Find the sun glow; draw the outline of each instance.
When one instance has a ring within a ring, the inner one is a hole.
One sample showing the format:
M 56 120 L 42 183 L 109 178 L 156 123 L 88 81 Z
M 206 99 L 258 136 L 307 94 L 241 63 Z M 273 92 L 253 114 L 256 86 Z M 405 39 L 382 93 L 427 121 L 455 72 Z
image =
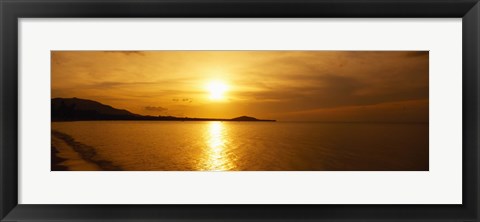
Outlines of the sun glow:
M 225 94 L 228 89 L 228 86 L 222 81 L 217 80 L 213 80 L 208 83 L 206 89 L 208 90 L 209 94 L 209 98 L 212 100 L 221 100 L 225 99 Z

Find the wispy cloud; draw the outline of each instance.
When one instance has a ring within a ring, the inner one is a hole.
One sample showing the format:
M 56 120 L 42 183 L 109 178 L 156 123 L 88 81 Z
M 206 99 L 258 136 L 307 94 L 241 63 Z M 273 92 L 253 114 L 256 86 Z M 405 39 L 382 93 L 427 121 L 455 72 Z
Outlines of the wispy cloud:
M 192 116 L 231 117 L 248 113 L 268 118 L 272 115 L 276 115 L 322 109 L 322 113 L 343 110 L 351 116 L 357 116 L 354 109 L 346 109 L 346 107 L 378 107 L 378 105 L 417 100 L 428 101 L 429 66 L 428 68 L 429 53 L 425 51 L 390 52 L 386 51 L 102 51 L 53 51 L 52 56 L 52 97 L 85 97 L 140 113 L 162 112 L 162 108 L 169 107 L 168 112 L 174 112 Z M 229 84 L 226 100 L 221 103 L 209 100 L 209 93 L 205 86 L 210 79 L 221 79 Z M 428 109 L 416 109 L 417 117 L 425 116 Z M 400 116 L 390 118 L 399 118 L 403 112 L 395 112 Z M 428 108 L 427 103 L 422 105 Z

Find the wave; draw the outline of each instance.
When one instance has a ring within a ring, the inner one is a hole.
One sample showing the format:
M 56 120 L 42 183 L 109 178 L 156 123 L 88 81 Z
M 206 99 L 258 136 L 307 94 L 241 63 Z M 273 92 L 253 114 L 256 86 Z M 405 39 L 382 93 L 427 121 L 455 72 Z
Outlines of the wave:
M 62 140 L 68 145 L 76 152 L 79 154 L 82 159 L 90 163 L 97 165 L 101 169 L 105 171 L 120 171 L 124 169 L 114 164 L 110 161 L 104 160 L 99 158 L 97 154 L 96 149 L 93 147 L 79 142 L 69 135 L 52 129 L 52 136 Z

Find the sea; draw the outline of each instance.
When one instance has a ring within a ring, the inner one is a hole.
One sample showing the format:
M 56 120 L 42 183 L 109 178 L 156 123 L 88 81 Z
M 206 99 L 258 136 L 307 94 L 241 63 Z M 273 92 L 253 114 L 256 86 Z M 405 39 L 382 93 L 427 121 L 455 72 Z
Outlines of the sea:
M 429 123 L 333 123 L 311 122 L 243 122 L 218 121 L 73 121 L 73 122 L 52 122 L 52 146 L 64 161 L 63 163 L 68 170 L 115 170 L 138 171 L 429 171 Z M 68 166 L 69 158 L 78 158 L 70 161 L 75 167 Z M 77 153 L 72 155 L 64 152 Z

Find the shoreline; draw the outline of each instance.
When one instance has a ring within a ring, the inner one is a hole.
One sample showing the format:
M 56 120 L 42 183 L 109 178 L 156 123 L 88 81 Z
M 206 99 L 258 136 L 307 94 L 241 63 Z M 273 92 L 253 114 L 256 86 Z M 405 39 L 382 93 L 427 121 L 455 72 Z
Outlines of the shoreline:
M 97 170 L 106 171 L 118 171 L 123 170 L 109 161 L 99 159 L 96 152 L 95 148 L 76 141 L 74 138 L 64 133 L 53 130 L 51 132 L 51 171 L 99 171 Z
M 61 164 L 65 162 L 67 159 L 58 156 L 59 152 L 60 153 L 56 147 L 52 145 L 51 146 L 51 171 L 67 171 L 69 170 L 67 166 Z

